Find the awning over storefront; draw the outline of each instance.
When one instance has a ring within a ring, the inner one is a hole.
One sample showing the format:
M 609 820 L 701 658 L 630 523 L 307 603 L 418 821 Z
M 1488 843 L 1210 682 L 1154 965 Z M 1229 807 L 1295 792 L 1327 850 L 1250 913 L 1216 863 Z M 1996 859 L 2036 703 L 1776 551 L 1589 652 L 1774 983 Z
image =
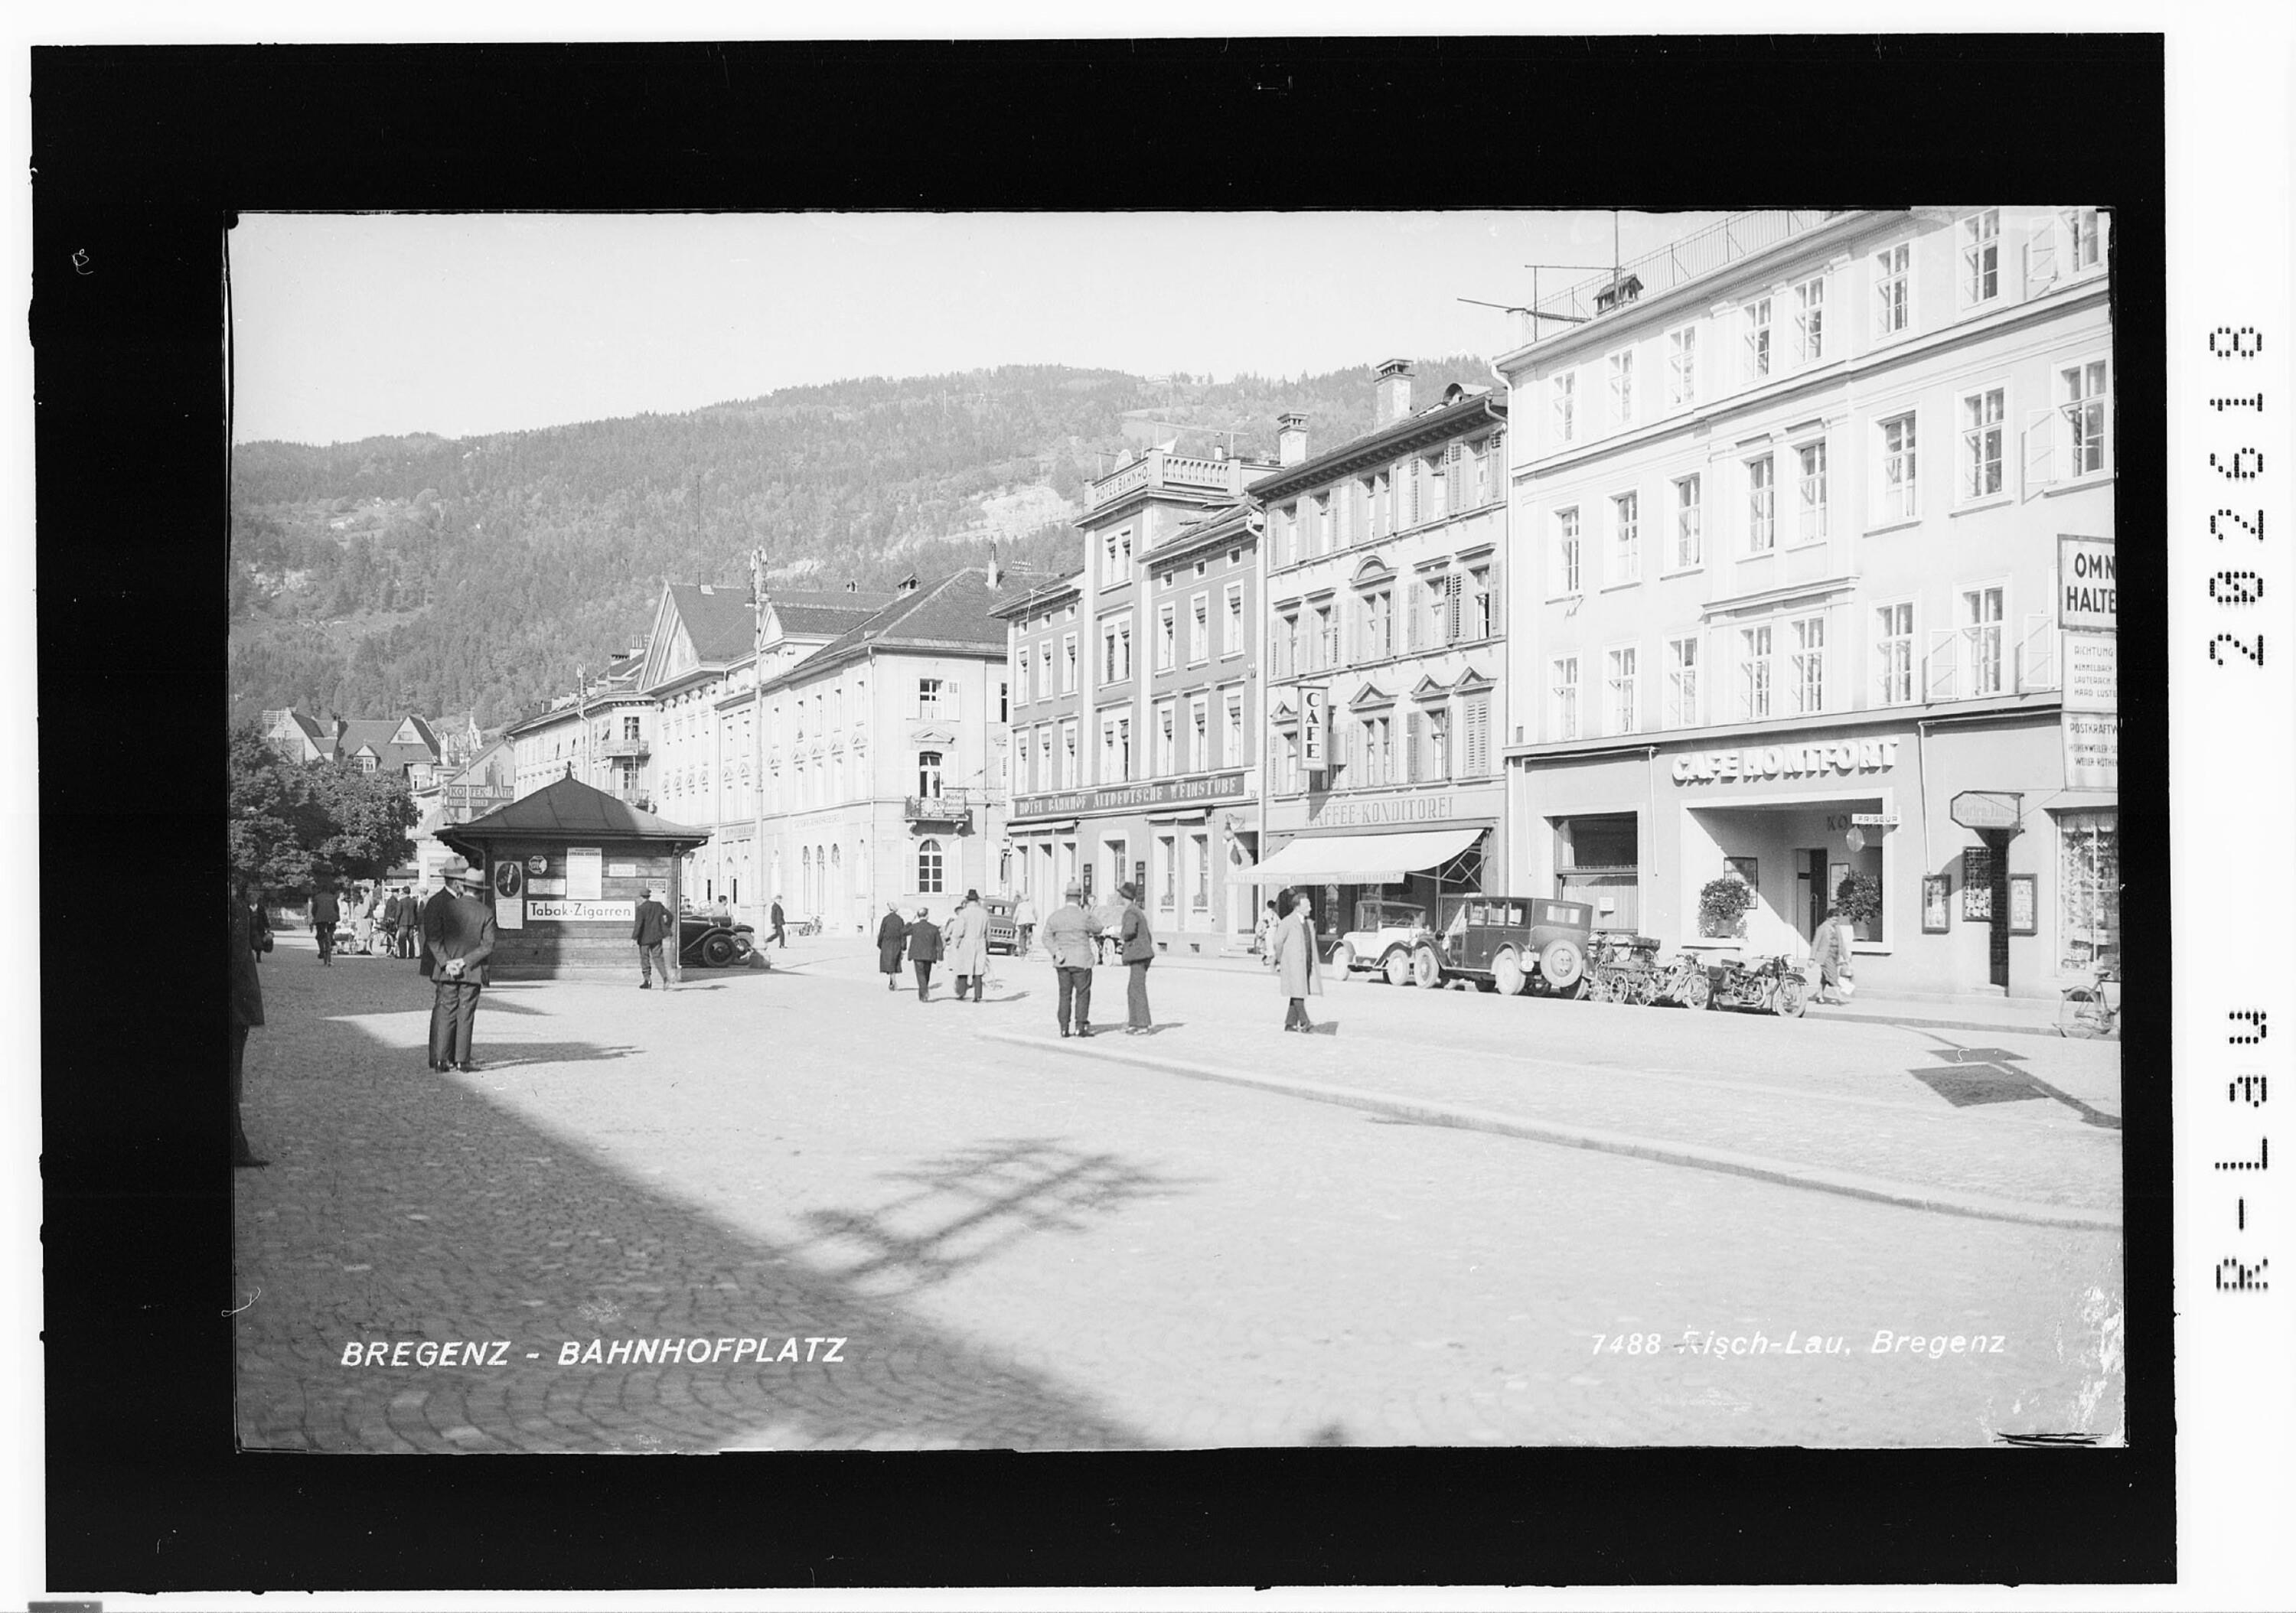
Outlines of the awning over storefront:
M 1481 829 L 1446 830 L 1295 839 L 1250 871 L 1254 883 L 1331 883 L 1363 885 L 1400 883 L 1407 873 L 1443 864 L 1472 846 L 1484 832 Z

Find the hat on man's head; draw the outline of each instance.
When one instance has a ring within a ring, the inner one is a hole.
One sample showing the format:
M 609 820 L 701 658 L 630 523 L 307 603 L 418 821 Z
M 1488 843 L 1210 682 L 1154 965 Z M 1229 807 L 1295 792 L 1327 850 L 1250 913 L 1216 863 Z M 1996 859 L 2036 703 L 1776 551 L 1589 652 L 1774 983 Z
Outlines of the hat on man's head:
M 1137 886 L 1132 882 L 1127 881 L 1119 885 L 1119 895 L 1127 901 L 1138 900 L 1139 893 Z
M 1083 885 L 1078 881 L 1071 881 L 1065 887 L 1064 895 L 1070 897 L 1080 897 L 1085 894 Z
M 439 874 L 443 880 L 452 883 L 483 883 L 483 876 L 460 856 L 448 859 L 441 867 Z
M 976 902 L 980 900 L 980 896 L 977 888 L 968 888 L 964 898 L 966 902 Z

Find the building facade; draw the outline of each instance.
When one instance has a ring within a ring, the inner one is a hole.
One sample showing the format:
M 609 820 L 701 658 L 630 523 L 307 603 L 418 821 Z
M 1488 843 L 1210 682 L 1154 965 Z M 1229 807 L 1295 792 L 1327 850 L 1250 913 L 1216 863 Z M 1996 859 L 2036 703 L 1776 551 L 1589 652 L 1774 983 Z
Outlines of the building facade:
M 1438 893 L 1503 890 L 1508 833 L 1505 784 L 1496 753 L 1506 719 L 1506 406 L 1488 390 L 1453 387 L 1428 407 L 1413 409 L 1409 366 L 1394 360 L 1377 368 L 1374 430 L 1355 441 L 1308 458 L 1302 417 L 1284 416 L 1277 471 L 1253 488 L 1265 509 L 1269 756 L 1264 811 L 1266 857 L 1256 876 L 1267 891 L 1300 884 L 1317 891 L 1316 921 L 1326 933 L 1349 927 L 1357 898 L 1379 895 L 1432 904 Z
M 1800 953 L 1830 904 L 1880 905 L 1857 929 L 1859 983 L 1874 992 L 2044 994 L 2118 938 L 2117 772 L 2109 581 L 2113 529 L 2112 353 L 2104 219 L 2094 209 L 1997 208 L 1742 216 L 1656 256 L 1598 295 L 1596 315 L 1503 356 L 1513 427 L 1508 765 L 1512 888 L 1592 901 L 1600 924 L 1687 946 Z M 2105 580 L 2072 615 L 2091 631 L 2062 632 L 2060 584 Z M 1742 885 L 1753 905 L 1726 922 L 1718 880 Z M 1988 812 L 2011 828 L 1965 827 Z
M 544 712 L 506 726 L 503 736 L 510 742 L 514 786 L 520 799 L 569 776 L 644 809 L 651 788 L 648 765 L 655 706 L 639 684 L 646 659 L 644 649 L 613 656 L 602 675 L 583 675 L 578 691 L 557 698 Z
M 1080 572 L 1026 592 L 997 610 L 1006 626 L 1013 707 L 1006 885 L 1046 913 L 1073 880 L 1103 905 L 1124 881 L 1137 883 L 1152 927 L 1167 951 L 1218 953 L 1249 942 L 1254 905 L 1249 872 L 1258 855 L 1262 719 L 1259 700 L 1260 513 L 1243 491 L 1275 466 L 1226 456 L 1193 457 L 1155 447 L 1091 485 L 1080 520 L 1087 561 Z

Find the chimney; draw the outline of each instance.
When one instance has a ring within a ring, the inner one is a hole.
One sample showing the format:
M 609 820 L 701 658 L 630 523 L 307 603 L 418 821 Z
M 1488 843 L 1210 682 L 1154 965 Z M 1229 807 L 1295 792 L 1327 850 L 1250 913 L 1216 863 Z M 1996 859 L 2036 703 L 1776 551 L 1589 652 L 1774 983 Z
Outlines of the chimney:
M 1308 415 L 1298 413 L 1290 413 L 1279 416 L 1277 443 L 1279 466 L 1286 467 L 1303 463 L 1308 456 L 1307 433 Z
M 1398 358 L 1386 361 L 1376 367 L 1374 385 L 1374 405 L 1373 429 L 1378 430 L 1405 417 L 1409 413 L 1412 374 L 1409 360 Z
M 1001 576 L 998 561 L 996 544 L 993 540 L 989 545 L 987 572 L 987 586 L 992 594 L 999 587 Z

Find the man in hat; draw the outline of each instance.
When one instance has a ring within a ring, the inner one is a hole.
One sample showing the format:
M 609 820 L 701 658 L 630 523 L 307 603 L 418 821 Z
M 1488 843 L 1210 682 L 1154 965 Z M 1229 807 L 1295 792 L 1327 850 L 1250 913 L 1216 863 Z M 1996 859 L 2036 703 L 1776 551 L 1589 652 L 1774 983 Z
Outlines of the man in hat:
M 657 968 L 661 971 L 664 991 L 671 988 L 670 974 L 664 961 L 663 946 L 673 928 L 668 909 L 654 899 L 651 888 L 644 888 L 636 913 L 633 938 L 641 957 L 641 989 L 652 989 L 652 975 Z
M 480 872 L 459 859 L 443 871 L 447 888 L 426 906 L 423 915 L 423 973 L 433 980 L 434 994 L 430 1037 L 430 1069 L 439 1072 L 453 1067 L 470 1073 L 478 1068 L 472 1057 L 473 1024 L 480 991 L 487 983 L 487 963 L 497 935 L 493 912 L 480 897 L 484 880 Z
M 1044 922 L 1045 943 L 1056 971 L 1058 988 L 1056 1016 L 1062 1037 L 1071 1035 L 1071 1009 L 1076 1036 L 1090 1036 L 1089 1011 L 1099 926 L 1086 905 L 1082 884 L 1071 881 L 1065 889 L 1066 903 Z
M 964 900 L 943 928 L 944 960 L 955 977 L 957 1000 L 965 1001 L 969 984 L 974 1002 L 983 1001 L 988 954 L 988 916 L 976 889 L 967 889 Z

